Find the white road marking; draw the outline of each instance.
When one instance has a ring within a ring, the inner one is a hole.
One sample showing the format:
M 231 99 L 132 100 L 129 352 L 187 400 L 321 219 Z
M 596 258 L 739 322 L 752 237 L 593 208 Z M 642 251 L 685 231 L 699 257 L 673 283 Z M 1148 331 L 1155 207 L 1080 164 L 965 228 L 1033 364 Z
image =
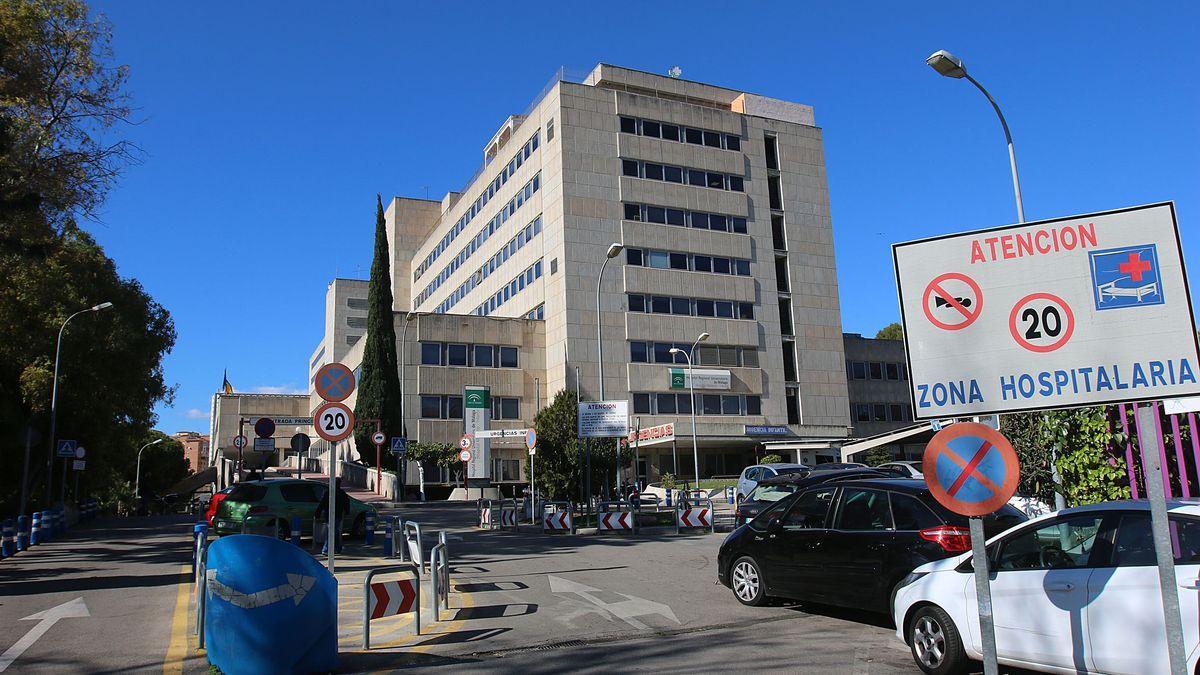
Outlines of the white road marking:
M 36 620 L 40 622 L 0 656 L 0 672 L 4 671 L 55 624 L 61 619 L 68 618 L 81 618 L 90 617 L 90 613 L 82 597 L 80 597 L 49 609 L 23 618 L 22 621 Z
M 216 580 L 215 570 L 211 570 L 212 574 L 207 583 L 213 594 L 240 608 L 251 609 L 268 605 L 290 599 L 298 606 L 315 582 L 315 577 L 287 573 L 287 583 L 278 586 L 253 593 L 245 593 L 232 588 Z
M 553 575 L 547 575 L 552 593 L 559 594 L 569 593 L 577 595 L 586 601 L 637 629 L 644 630 L 648 628 L 645 624 L 635 618 L 641 616 L 660 615 L 679 625 L 679 621 L 669 606 L 661 603 L 621 593 L 614 593 L 626 599 L 612 603 L 607 603 L 592 594 L 603 592 L 599 589 Z

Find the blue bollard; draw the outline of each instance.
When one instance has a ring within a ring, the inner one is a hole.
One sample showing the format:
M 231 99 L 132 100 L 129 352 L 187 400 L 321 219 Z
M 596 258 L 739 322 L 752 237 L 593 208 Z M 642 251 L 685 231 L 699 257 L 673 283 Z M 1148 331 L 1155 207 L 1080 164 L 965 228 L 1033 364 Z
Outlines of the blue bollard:
M 729 504 L 734 504 L 735 502 L 736 490 L 732 487 L 727 487 L 726 489 L 727 499 Z
M 32 521 L 30 539 L 30 545 L 32 546 L 41 543 L 42 539 L 42 516 L 41 512 L 35 511 L 32 515 Z
M 200 548 L 200 542 L 207 537 L 207 524 L 202 522 L 194 524 L 193 529 L 192 566 L 192 572 L 195 574 Z
M 665 492 L 665 507 L 672 507 L 672 494 L 673 490 L 668 488 Z
M 368 510 L 365 515 L 365 525 L 364 544 L 368 546 L 373 545 L 375 530 L 375 512 Z
M 2 529 L 0 529 L 0 535 L 2 535 L 2 543 L 0 543 L 0 557 L 7 558 L 14 556 L 16 552 L 15 529 L 15 523 L 11 518 L 3 521 Z
M 392 557 L 393 553 L 392 549 L 393 535 L 393 522 L 390 518 L 385 520 L 385 534 L 383 542 L 383 557 L 388 558 Z
M 41 542 L 46 543 L 52 541 L 54 538 L 53 521 L 50 510 L 42 510 L 41 515 L 42 533 Z
M 302 521 L 299 516 L 293 516 L 290 521 L 291 537 L 291 543 L 298 547 L 301 547 L 301 531 Z
M 17 538 L 17 551 L 20 552 L 29 548 L 30 544 L 29 527 L 30 527 L 29 516 L 23 515 L 18 517 Z

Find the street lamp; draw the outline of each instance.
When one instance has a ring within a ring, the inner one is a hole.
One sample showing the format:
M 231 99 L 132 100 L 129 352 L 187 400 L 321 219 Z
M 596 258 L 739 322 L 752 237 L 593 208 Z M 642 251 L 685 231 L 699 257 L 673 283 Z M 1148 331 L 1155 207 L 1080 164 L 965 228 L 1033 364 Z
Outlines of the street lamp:
M 135 480 L 135 499 L 140 499 L 140 467 L 142 452 L 147 448 L 162 442 L 164 438 L 159 438 L 144 445 L 138 450 Z
M 604 387 L 604 365 L 602 339 L 601 304 L 601 283 L 604 271 L 608 263 L 622 252 L 624 246 L 620 243 L 614 242 L 608 247 L 605 259 L 602 264 L 597 278 L 596 291 L 596 309 L 599 387 L 599 400 L 605 400 Z M 590 513 L 592 495 L 591 484 L 591 453 L 589 444 L 587 449 L 586 476 L 586 494 L 588 513 Z M 619 446 L 620 440 L 616 438 L 617 446 L 617 452 L 616 459 L 619 464 Z M 617 471 L 619 477 L 619 465 Z
M 687 353 L 673 346 L 669 351 L 672 355 L 683 354 L 687 361 L 688 367 L 687 378 L 689 386 L 689 393 L 691 400 L 691 412 L 695 479 L 696 479 L 695 489 L 698 496 L 700 478 L 699 477 L 698 448 L 696 414 L 697 403 L 694 393 L 694 376 L 692 362 L 692 358 L 696 347 L 700 342 L 705 341 L 709 338 L 709 333 L 701 332 Z
M 1008 150 L 1018 217 L 1018 222 L 1024 223 L 1025 221 L 1013 141 L 1006 121 L 997 103 L 982 85 L 968 74 L 962 61 L 945 50 L 939 50 L 926 59 L 927 64 L 941 75 L 955 79 L 966 79 L 974 85 L 987 99 L 994 109 L 1001 123 L 1006 139 Z
M 405 398 L 404 393 L 405 385 L 406 351 L 406 335 L 410 322 L 421 314 L 409 311 L 405 316 L 400 347 L 400 366 L 399 370 L 400 390 L 400 409 L 401 425 L 400 434 L 407 439 L 405 411 Z M 397 473 L 399 501 L 404 501 L 405 475 L 406 460 L 397 455 Z M 422 498 L 424 494 L 423 479 L 420 483 Z
M 48 442 L 46 501 L 48 506 L 52 500 L 52 484 L 53 462 L 55 455 L 56 411 L 57 384 L 63 333 L 68 323 L 74 318 L 82 314 L 104 310 L 113 306 L 112 302 L 105 302 L 77 312 L 69 316 L 61 325 L 56 344 L 55 364 L 52 385 L 50 432 Z M 62 501 L 65 501 L 65 487 L 66 459 L 64 459 L 63 472 Z

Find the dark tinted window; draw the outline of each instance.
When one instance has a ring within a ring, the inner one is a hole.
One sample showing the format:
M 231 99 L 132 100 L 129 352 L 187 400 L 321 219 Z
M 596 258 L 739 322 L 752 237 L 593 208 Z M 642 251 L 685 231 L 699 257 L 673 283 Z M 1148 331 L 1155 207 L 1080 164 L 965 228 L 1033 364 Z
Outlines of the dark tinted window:
M 628 297 L 629 311 L 634 312 L 645 312 L 645 297 L 641 295 L 631 295 Z
M 474 365 L 477 367 L 492 367 L 494 364 L 494 348 L 490 345 L 474 345 Z
M 662 180 L 664 175 L 663 172 L 663 166 L 661 165 L 648 162 L 644 164 L 645 178 L 656 180 Z
M 737 275 L 744 276 L 750 276 L 750 262 L 747 260 L 737 260 L 734 262 L 735 266 L 735 271 Z
M 518 348 L 510 346 L 501 346 L 499 349 L 499 367 L 514 368 L 518 367 Z
M 703 135 L 702 131 L 695 129 L 687 128 L 685 131 L 686 142 L 699 145 L 703 143 Z
M 713 214 L 709 216 L 709 228 L 713 230 L 723 231 L 727 231 L 727 218 L 723 215 Z
M 655 207 L 651 206 L 646 208 L 647 214 L 647 221 L 657 223 L 665 223 L 666 219 L 666 209 L 662 207 Z
M 731 135 L 727 135 L 725 138 L 726 142 L 726 148 L 730 150 L 736 151 L 740 151 L 740 137 Z
M 641 249 L 635 249 L 631 248 L 626 250 L 627 258 L 627 264 L 637 266 L 643 266 L 643 253 Z
M 720 148 L 722 144 L 721 141 L 721 133 L 706 131 L 702 133 L 705 146 Z
M 653 313 L 668 314 L 670 313 L 671 305 L 671 301 L 669 297 L 661 296 L 653 296 L 651 300 L 651 309 Z
M 710 256 L 700 255 L 696 255 L 694 258 L 694 267 L 695 271 L 706 272 L 712 272 L 712 259 Z
M 783 523 L 784 527 L 791 529 L 824 528 L 828 512 L 834 498 L 835 488 L 828 487 L 811 489 L 803 493 L 795 500 L 794 505 L 784 518 Z
M 706 173 L 703 171 L 693 170 L 688 170 L 688 184 L 696 186 L 706 186 Z
M 627 117 L 620 117 L 620 130 L 624 133 L 637 134 L 637 123 L 636 119 Z
M 681 140 L 680 135 L 680 129 L 677 125 L 663 124 L 661 126 L 662 138 L 664 139 L 677 141 Z
M 446 419 L 463 419 L 463 400 L 462 396 L 448 396 L 446 402 Z
M 467 360 L 467 346 L 464 344 L 450 344 L 446 346 L 447 365 L 452 366 L 464 366 L 468 365 Z
M 502 398 L 500 401 L 500 411 L 502 419 L 517 419 L 519 416 L 519 400 L 516 398 Z
M 292 483 L 279 486 L 279 490 L 284 500 L 290 502 L 317 502 L 319 498 L 313 486 L 305 483 Z
M 887 494 L 876 490 L 857 488 L 846 488 L 843 492 L 836 525 L 836 529 L 851 530 L 886 530 L 892 527 Z
M 657 394 L 657 414 L 661 415 L 666 414 L 676 414 L 676 398 L 675 394 Z
M 683 253 L 670 253 L 669 260 L 670 260 L 669 265 L 671 269 L 682 270 L 688 270 L 688 264 L 687 255 Z
M 702 414 L 709 415 L 720 415 L 722 411 L 721 408 L 721 395 L 703 395 L 702 400 Z
M 744 192 L 744 179 L 740 176 L 731 176 L 729 178 L 729 188 L 731 191 Z
M 422 343 L 421 345 L 421 363 L 424 365 L 441 365 L 441 343 Z
M 420 396 L 420 414 L 422 418 L 431 419 L 436 419 L 441 417 L 441 398 L 438 396 Z
M 622 160 L 622 167 L 623 175 L 633 177 L 638 177 L 639 175 L 637 162 L 633 160 Z
M 230 501 L 243 502 L 256 502 L 262 500 L 266 495 L 267 490 L 266 486 L 247 484 L 239 484 L 228 495 L 226 499 Z
M 732 232 L 746 234 L 747 232 L 747 219 L 738 217 L 731 218 Z
M 702 229 L 709 229 L 709 215 L 705 213 L 693 212 L 691 215 L 691 224 L 693 228 Z
M 635 393 L 633 396 L 633 404 L 634 412 L 640 414 L 651 414 L 650 399 L 650 394 L 640 393 Z
M 1121 517 L 1114 545 L 1112 557 L 1112 566 L 1152 566 L 1157 564 L 1149 516 L 1144 514 L 1132 514 Z M 1174 558 L 1177 565 L 1192 565 L 1200 563 L 1200 521 L 1170 516 L 1169 521 Z
M 920 530 L 939 526 L 943 524 L 935 514 L 917 498 L 912 496 L 898 493 L 891 493 L 890 497 L 895 530 Z
M 631 362 L 644 363 L 648 361 L 647 344 L 644 342 L 630 342 L 630 358 Z
M 684 211 L 676 209 L 666 209 L 666 220 L 668 224 L 681 226 L 685 224 Z
M 713 272 L 724 274 L 730 273 L 730 261 L 728 258 L 720 257 L 713 258 Z
M 761 415 L 761 397 L 757 396 L 746 396 L 746 415 Z M 782 472 L 788 472 L 787 470 Z
M 664 170 L 664 180 L 675 183 L 683 183 L 683 169 L 671 166 L 666 166 Z
M 698 316 L 705 316 L 710 317 L 715 316 L 715 302 L 711 300 L 696 300 L 696 312 Z
M 642 121 L 642 135 L 657 138 L 660 136 L 660 125 L 658 122 L 648 121 Z
M 624 204 L 625 219 L 637 221 L 641 221 L 641 209 L 640 205 L 634 204 Z
M 740 302 L 738 305 L 738 318 L 743 319 L 750 320 L 754 318 L 753 305 L 752 303 L 744 302 Z
M 725 178 L 724 174 L 712 172 L 707 174 L 707 186 L 711 188 L 724 189 L 725 185 Z
M 721 409 L 722 414 L 729 415 L 739 415 L 741 411 L 740 398 L 736 395 L 726 395 L 722 397 Z
M 671 313 L 678 315 L 690 315 L 690 301 L 686 298 L 671 298 Z

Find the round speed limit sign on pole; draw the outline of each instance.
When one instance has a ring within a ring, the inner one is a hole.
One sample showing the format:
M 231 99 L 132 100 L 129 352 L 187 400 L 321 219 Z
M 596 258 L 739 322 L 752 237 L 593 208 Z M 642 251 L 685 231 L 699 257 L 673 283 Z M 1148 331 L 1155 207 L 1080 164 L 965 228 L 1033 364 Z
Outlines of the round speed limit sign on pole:
M 338 442 L 350 436 L 353 432 L 355 422 L 353 412 L 344 404 L 336 402 L 327 402 L 315 411 L 313 417 L 313 425 L 319 437 L 331 442 Z
M 387 439 L 386 435 L 382 432 L 375 432 L 372 436 L 372 442 L 376 445 L 382 445 Z

